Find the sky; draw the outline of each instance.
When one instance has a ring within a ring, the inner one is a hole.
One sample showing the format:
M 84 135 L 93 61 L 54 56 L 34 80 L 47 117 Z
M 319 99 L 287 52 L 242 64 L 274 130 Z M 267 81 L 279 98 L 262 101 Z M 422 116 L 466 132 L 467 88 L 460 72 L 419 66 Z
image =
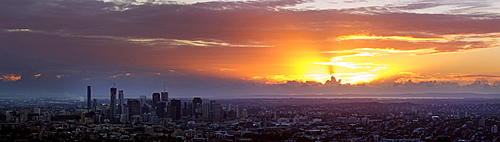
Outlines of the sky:
M 473 1 L 425 0 L 228 0 L 221 1 L 201 0 L 168 1 L 164 0 L 1 0 L 0 5 L 0 97 L 38 97 L 53 96 L 84 97 L 87 85 L 92 85 L 94 97 L 107 97 L 112 86 L 124 90 L 126 97 L 150 96 L 153 92 L 169 91 L 171 97 L 253 97 L 274 95 L 278 96 L 348 94 L 440 93 L 469 93 L 498 94 L 500 90 L 500 24 L 500 2 L 495 0 Z

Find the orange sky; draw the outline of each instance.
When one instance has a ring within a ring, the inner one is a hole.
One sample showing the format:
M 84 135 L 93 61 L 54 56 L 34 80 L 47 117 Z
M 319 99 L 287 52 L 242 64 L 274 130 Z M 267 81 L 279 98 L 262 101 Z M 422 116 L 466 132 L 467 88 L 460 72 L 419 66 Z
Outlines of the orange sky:
M 375 86 L 405 82 L 436 81 L 444 82 L 449 81 L 465 85 L 478 81 L 492 85 L 500 85 L 500 15 L 498 2 L 493 0 L 480 1 L 447 1 L 441 0 L 423 3 L 415 0 L 361 1 L 333 0 L 329 2 L 293 0 L 287 1 L 248 1 L 232 0 L 228 1 L 194 0 L 175 3 L 163 1 L 148 2 L 103 0 L 89 2 L 73 1 L 48 1 L 44 3 L 34 0 L 23 2 L 0 1 L 1 13 L 0 34 L 0 79 L 6 88 L 45 85 L 77 85 L 97 83 L 108 84 L 117 80 L 129 83 L 126 79 L 142 80 L 146 85 L 168 83 L 188 88 L 205 85 L 191 85 L 192 81 L 226 87 L 235 82 L 265 85 L 274 84 L 284 84 L 290 81 L 313 81 L 324 83 L 333 75 L 344 84 Z

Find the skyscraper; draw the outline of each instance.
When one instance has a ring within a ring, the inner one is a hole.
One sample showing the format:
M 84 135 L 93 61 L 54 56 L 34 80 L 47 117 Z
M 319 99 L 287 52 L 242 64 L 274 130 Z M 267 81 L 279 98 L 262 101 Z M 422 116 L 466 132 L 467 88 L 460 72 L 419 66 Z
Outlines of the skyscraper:
M 204 103 L 203 106 L 203 116 L 208 119 L 221 119 L 223 115 L 222 106 L 218 103 L 215 101 L 210 101 L 210 103 Z
M 181 101 L 176 99 L 172 99 L 169 107 L 168 108 L 168 112 L 171 119 L 172 117 L 172 120 L 179 120 L 181 116 Z
M 92 105 L 91 92 L 91 86 L 87 86 L 87 109 L 93 109 Z
M 195 97 L 192 102 L 193 108 L 193 115 L 196 117 L 200 115 L 203 115 L 202 108 L 202 99 L 199 97 Z
M 164 91 L 165 92 L 161 92 L 161 101 L 168 102 L 168 92 Z
M 158 106 L 156 110 L 156 114 L 158 117 L 159 118 L 165 118 L 165 114 L 166 102 L 158 102 Z
M 143 95 L 141 95 L 140 98 L 140 103 L 141 107 L 146 104 L 146 102 L 147 96 Z
M 93 106 L 92 104 L 93 111 L 97 111 L 97 108 L 98 104 L 97 99 L 93 99 Z
M 157 107 L 159 102 L 160 102 L 160 93 L 153 93 L 152 96 L 152 105 L 155 109 Z
M 247 118 L 248 116 L 248 112 L 246 108 L 245 107 L 242 111 L 242 116 L 240 117 Z
M 124 99 L 124 95 L 123 90 L 119 90 L 119 99 L 118 110 L 118 114 L 125 114 Z
M 110 113 L 109 120 L 112 122 L 114 122 L 114 119 L 116 115 L 116 98 L 117 88 L 113 88 L 115 87 L 111 88 L 110 89 Z
M 223 114 L 222 107 L 220 104 L 215 101 L 211 101 L 211 106 L 212 108 L 211 112 L 213 113 L 212 116 L 213 119 L 219 119 L 223 118 Z
M 140 115 L 140 108 L 141 110 L 140 102 L 138 100 L 134 99 L 128 99 L 128 100 L 127 104 L 129 113 L 129 117 L 132 117 L 134 115 Z
M 193 105 L 191 102 L 184 102 L 183 108 L 182 111 L 182 116 L 192 117 L 193 115 L 193 110 L 194 112 Z

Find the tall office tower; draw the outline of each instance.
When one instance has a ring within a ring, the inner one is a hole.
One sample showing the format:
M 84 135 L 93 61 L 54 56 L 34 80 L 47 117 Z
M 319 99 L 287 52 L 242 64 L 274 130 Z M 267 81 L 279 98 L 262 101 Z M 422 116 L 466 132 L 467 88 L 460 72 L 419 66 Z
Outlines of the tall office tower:
M 156 114 L 158 118 L 165 118 L 165 113 L 166 103 L 168 102 L 158 102 L 158 106 L 156 110 Z
M 164 91 L 165 92 L 161 92 L 161 101 L 168 102 L 168 92 Z
M 140 98 L 140 103 L 141 107 L 146 104 L 146 99 L 148 98 L 144 95 L 141 95 Z
M 91 91 L 91 86 L 87 86 L 87 109 L 93 109 L 92 106 Z
M 158 105 L 157 103 L 161 102 L 160 101 L 160 93 L 153 93 L 152 96 L 152 105 L 155 109 Z
M 127 105 L 128 107 L 129 117 L 132 117 L 134 115 L 140 115 L 140 112 L 141 106 L 139 101 L 135 99 L 128 99 Z
M 226 112 L 228 112 L 232 110 L 231 105 L 232 104 L 228 104 L 227 107 Z
M 248 117 L 248 113 L 246 108 L 245 107 L 242 111 L 242 116 L 240 117 L 247 118 Z
M 214 101 L 211 101 L 211 106 L 212 110 L 211 110 L 213 118 L 212 116 L 212 118 L 215 119 L 221 119 L 223 116 L 222 106 L 218 103 Z
M 97 99 L 93 99 L 93 106 L 92 107 L 94 111 L 97 111 L 97 108 L 98 104 Z
M 236 118 L 240 118 L 240 115 L 239 106 L 235 106 L 234 109 L 234 110 L 236 113 Z
M 110 89 L 110 113 L 109 120 L 112 122 L 114 122 L 114 119 L 116 115 L 116 100 L 117 88 L 113 88 L 115 87 L 111 88 Z
M 203 115 L 205 119 L 212 119 L 211 110 L 212 110 L 211 108 L 211 104 L 209 103 L 203 103 L 203 106 L 201 107 L 202 109 L 202 115 Z
M 193 109 L 194 111 L 193 106 L 194 105 L 190 102 L 184 102 L 183 108 L 182 112 L 183 112 L 182 116 L 186 116 L 190 117 L 193 116 Z
M 172 99 L 170 103 L 170 107 L 169 105 L 167 113 L 168 111 L 170 118 L 172 118 L 172 120 L 179 120 L 181 116 L 181 101 L 176 99 Z
M 124 95 L 123 90 L 119 90 L 118 93 L 119 91 L 118 95 L 119 95 L 118 99 L 119 98 L 118 110 L 118 114 L 125 114 L 124 99 Z
M 202 108 L 202 99 L 199 97 L 195 97 L 192 102 L 193 108 L 193 115 L 196 117 L 200 115 L 203 115 Z

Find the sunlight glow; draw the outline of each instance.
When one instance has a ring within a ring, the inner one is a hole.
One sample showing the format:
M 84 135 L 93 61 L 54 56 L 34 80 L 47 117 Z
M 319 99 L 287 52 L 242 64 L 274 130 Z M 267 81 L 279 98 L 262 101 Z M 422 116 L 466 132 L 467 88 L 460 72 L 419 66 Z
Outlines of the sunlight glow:
M 396 40 L 400 41 L 419 42 L 446 42 L 454 39 L 442 38 L 418 38 L 407 36 L 379 36 L 371 35 L 359 34 L 357 35 L 353 35 L 341 36 L 336 38 L 337 41 L 348 40 L 357 40 L 361 39 L 374 40 Z

